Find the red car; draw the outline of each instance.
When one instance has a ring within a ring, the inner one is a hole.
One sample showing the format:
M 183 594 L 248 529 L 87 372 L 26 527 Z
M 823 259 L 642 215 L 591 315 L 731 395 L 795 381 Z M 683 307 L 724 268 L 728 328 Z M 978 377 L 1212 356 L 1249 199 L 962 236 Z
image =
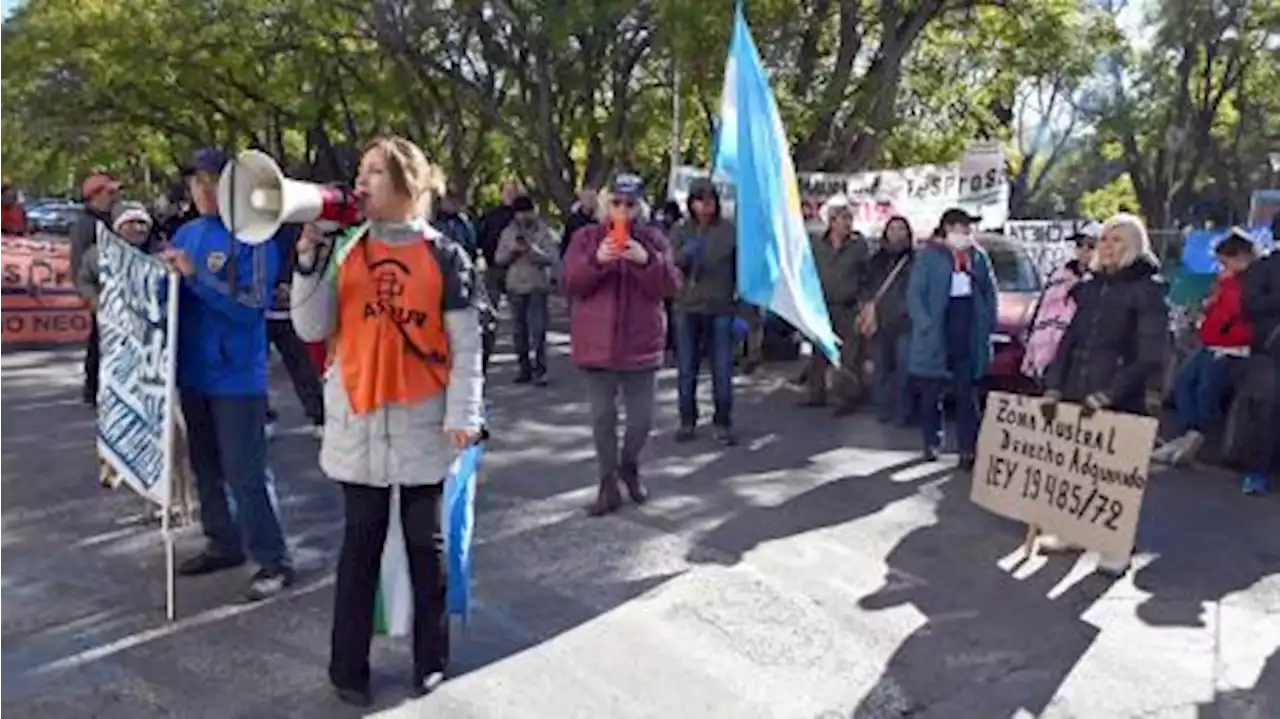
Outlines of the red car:
M 987 378 L 987 388 L 1009 391 L 1026 392 L 1033 388 L 1032 382 L 1021 373 L 1026 340 L 1043 287 L 1043 280 L 1030 254 L 1021 242 L 1003 235 L 982 233 L 977 240 L 989 255 L 997 284 L 998 302 L 996 330 L 991 339 L 994 351 Z

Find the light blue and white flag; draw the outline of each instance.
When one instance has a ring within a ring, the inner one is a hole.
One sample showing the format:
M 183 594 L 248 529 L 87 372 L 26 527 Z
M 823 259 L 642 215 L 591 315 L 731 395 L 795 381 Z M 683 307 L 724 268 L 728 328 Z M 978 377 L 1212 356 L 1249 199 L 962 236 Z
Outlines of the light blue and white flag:
M 461 452 L 452 464 L 442 490 L 442 521 L 444 536 L 447 584 L 446 608 L 448 613 L 467 625 L 471 608 L 472 558 L 471 549 L 474 526 L 474 507 L 477 478 L 484 452 L 484 442 L 477 442 Z M 408 636 L 412 632 L 413 610 L 413 597 L 408 565 L 408 559 L 400 517 L 400 488 L 392 487 L 390 520 L 382 558 L 375 610 L 375 633 L 395 637 Z
M 744 301 L 773 311 L 808 337 L 826 355 L 838 364 L 838 340 L 832 328 L 801 209 L 799 189 L 788 141 L 769 82 L 739 3 L 735 12 L 734 28 L 728 55 L 712 169 L 726 174 L 736 187 L 737 267 L 737 292 Z

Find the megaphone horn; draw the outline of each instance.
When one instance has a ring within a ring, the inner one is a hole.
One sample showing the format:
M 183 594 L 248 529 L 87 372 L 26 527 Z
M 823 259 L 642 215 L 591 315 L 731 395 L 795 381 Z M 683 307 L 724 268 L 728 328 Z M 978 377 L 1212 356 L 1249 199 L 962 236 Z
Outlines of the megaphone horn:
M 218 196 L 220 219 L 239 241 L 253 245 L 269 241 L 284 224 L 322 221 L 347 226 L 359 222 L 359 207 L 353 194 L 341 188 L 294 180 L 285 176 L 276 162 L 267 154 L 253 149 L 239 154 L 223 171 L 219 179 Z

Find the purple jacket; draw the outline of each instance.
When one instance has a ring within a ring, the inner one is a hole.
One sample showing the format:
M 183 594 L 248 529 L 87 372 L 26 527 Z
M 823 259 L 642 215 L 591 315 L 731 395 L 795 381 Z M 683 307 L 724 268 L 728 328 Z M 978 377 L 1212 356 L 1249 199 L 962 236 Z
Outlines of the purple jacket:
M 632 231 L 633 237 L 643 245 L 650 255 L 648 263 L 642 267 L 624 259 L 602 266 L 595 255 L 608 234 L 604 225 L 593 224 L 580 229 L 574 234 L 564 259 L 563 280 L 566 292 L 571 298 L 571 333 L 572 361 L 579 367 L 627 371 L 659 368 L 663 362 L 666 339 L 666 316 L 664 300 L 674 297 L 680 286 L 680 275 L 674 264 L 667 240 L 659 229 L 637 225 Z

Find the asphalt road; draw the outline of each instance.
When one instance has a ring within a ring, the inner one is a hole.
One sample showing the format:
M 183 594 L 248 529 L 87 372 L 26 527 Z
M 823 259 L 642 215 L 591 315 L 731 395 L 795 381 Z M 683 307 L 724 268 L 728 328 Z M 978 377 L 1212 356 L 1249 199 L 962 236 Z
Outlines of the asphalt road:
M 968 502 L 968 479 L 945 462 L 921 464 L 913 434 L 882 429 L 867 416 L 839 420 L 794 407 L 800 394 L 783 382 L 793 367 L 774 367 L 737 385 L 742 446 L 674 445 L 674 375 L 661 374 L 659 426 L 643 469 L 654 493 L 651 503 L 601 520 L 585 516 L 594 474 L 583 385 L 564 357 L 566 338 L 557 333 L 550 388 L 512 386 L 510 356 L 499 356 L 490 393 L 496 430 L 478 501 L 476 610 L 467 632 L 455 634 L 453 677 L 436 695 L 413 700 L 406 687 L 411 661 L 402 643 L 375 642 L 376 717 L 676 719 L 710 717 L 1001 719 L 1007 717 L 1276 719 L 1280 711 L 1280 496 L 1245 499 L 1233 478 L 1208 469 L 1159 475 L 1148 487 L 1135 572 L 1116 582 L 1092 574 L 1093 556 L 1021 559 L 1022 526 L 992 516 Z M 281 376 L 276 399 L 291 427 L 271 448 L 285 520 L 302 573 L 290 593 L 258 606 L 239 603 L 249 570 L 178 582 L 178 622 L 165 622 L 162 544 L 157 526 L 140 520 L 141 499 L 97 488 L 93 470 L 92 415 L 80 402 L 75 354 L 39 352 L 3 356 L 3 711 L 8 718 L 114 717 L 357 717 L 332 698 L 325 677 L 334 561 L 341 519 L 338 491 L 316 468 L 317 443 L 302 432 L 302 415 Z M 198 531 L 180 533 L 179 555 L 199 547 Z

